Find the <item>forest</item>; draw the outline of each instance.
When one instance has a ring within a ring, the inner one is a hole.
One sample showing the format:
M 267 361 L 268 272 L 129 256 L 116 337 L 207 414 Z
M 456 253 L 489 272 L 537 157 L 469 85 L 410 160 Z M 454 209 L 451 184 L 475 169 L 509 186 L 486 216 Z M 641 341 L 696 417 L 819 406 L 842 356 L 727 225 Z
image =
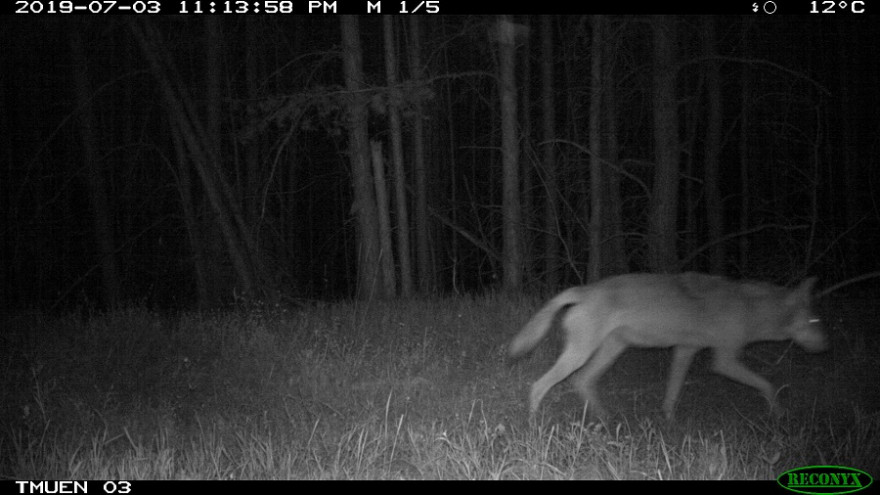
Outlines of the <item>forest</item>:
M 858 17 L 734 16 L 251 16 L 43 17 L 4 19 L 0 111 L 2 149 L 2 299 L 6 307 L 113 307 L 131 301 L 157 307 L 215 307 L 238 301 L 283 302 L 522 290 L 538 292 L 584 283 L 616 273 L 702 271 L 747 278 L 796 280 L 810 273 L 830 283 L 871 272 L 878 264 L 877 157 L 877 41 L 871 21 Z

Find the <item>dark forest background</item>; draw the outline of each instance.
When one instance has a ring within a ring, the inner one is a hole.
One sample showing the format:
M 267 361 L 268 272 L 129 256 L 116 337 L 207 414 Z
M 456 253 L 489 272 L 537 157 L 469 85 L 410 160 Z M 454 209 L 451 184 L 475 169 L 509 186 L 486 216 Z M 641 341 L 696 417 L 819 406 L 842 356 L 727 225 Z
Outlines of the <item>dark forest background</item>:
M 0 297 L 6 307 L 112 306 L 134 302 L 159 307 L 209 307 L 243 301 L 277 302 L 348 297 L 389 297 L 500 289 L 550 290 L 621 272 L 695 270 L 780 281 L 818 274 L 826 285 L 878 269 L 880 218 L 878 207 L 878 46 L 875 23 L 862 17 L 422 16 L 244 16 L 60 17 L 0 18 L 0 210 Z

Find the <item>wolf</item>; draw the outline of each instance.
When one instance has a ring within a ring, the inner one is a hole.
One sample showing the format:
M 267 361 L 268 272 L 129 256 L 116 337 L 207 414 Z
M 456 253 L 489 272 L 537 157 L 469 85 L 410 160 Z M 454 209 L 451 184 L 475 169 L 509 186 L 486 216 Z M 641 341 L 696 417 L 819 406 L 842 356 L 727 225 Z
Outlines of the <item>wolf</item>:
M 509 344 L 508 352 L 511 357 L 518 357 L 533 349 L 546 335 L 558 313 L 564 308 L 569 309 L 560 319 L 566 340 L 563 352 L 551 369 L 532 385 L 530 395 L 530 412 L 534 414 L 546 393 L 555 385 L 577 371 L 572 381 L 581 396 L 599 417 L 608 416 L 597 399 L 596 382 L 627 347 L 674 347 L 662 412 L 671 420 L 688 369 L 696 353 L 703 348 L 712 348 L 714 352 L 713 371 L 760 391 L 769 404 L 771 413 L 778 414 L 782 412 L 777 403 L 774 388 L 767 380 L 750 370 L 737 359 L 743 347 L 752 342 L 792 340 L 811 353 L 827 349 L 827 340 L 820 323 L 811 310 L 811 291 L 817 279 L 809 278 L 793 289 L 756 281 L 735 281 L 719 276 L 689 272 L 680 274 L 630 274 L 610 277 L 590 285 L 570 288 L 555 296 L 531 318 Z

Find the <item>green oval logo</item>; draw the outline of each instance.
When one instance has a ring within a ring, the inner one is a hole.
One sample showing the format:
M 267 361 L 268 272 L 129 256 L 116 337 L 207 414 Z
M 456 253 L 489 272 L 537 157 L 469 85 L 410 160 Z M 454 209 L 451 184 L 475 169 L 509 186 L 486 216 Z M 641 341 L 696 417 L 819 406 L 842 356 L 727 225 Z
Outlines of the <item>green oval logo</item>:
M 797 468 L 786 471 L 779 475 L 777 482 L 784 488 L 794 492 L 811 495 L 844 494 L 856 492 L 864 489 L 872 484 L 873 478 L 867 473 L 858 469 L 842 466 L 821 465 L 823 466 L 810 466 Z

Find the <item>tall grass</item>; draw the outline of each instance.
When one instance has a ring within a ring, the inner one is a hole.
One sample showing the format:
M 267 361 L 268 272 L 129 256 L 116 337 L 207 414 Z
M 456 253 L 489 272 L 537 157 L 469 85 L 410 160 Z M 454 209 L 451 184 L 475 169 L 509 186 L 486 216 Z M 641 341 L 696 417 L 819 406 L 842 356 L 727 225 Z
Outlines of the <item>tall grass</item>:
M 811 464 L 843 464 L 877 473 L 878 407 L 860 400 L 859 393 L 837 383 L 877 366 L 877 339 L 844 356 L 826 357 L 809 370 L 795 369 L 793 375 L 820 376 L 813 389 L 791 381 L 791 413 L 781 420 L 771 420 L 755 392 L 697 370 L 686 385 L 676 422 L 667 424 L 658 413 L 666 361 L 662 354 L 640 375 L 632 375 L 632 358 L 616 365 L 601 387 L 621 413 L 607 424 L 591 422 L 576 397 L 563 386 L 553 390 L 538 417 L 528 418 L 524 407 L 528 387 L 557 357 L 553 338 L 530 357 L 511 364 L 504 356 L 504 345 L 539 303 L 528 298 L 484 297 L 369 303 L 345 303 L 287 310 L 160 314 L 137 307 L 88 318 L 21 315 L 5 320 L 0 349 L 0 477 L 7 479 L 346 479 L 378 478 L 463 479 L 577 478 L 584 479 L 772 479 L 786 469 Z

